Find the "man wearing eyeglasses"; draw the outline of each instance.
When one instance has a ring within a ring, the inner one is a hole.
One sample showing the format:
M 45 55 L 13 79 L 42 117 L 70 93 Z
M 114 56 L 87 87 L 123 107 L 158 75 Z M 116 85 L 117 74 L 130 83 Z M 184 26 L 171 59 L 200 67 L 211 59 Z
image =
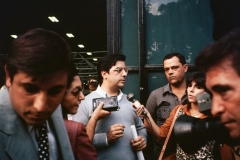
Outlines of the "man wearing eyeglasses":
M 93 140 L 93 144 L 96 148 L 98 153 L 98 159 L 101 160 L 105 159 L 114 160 L 121 160 L 126 159 L 133 160 L 137 160 L 137 157 L 135 151 L 140 151 L 146 147 L 146 139 L 147 137 L 146 130 L 141 120 L 137 115 L 133 107 L 132 108 L 132 103 L 127 100 L 127 96 L 121 90 L 124 86 L 126 78 L 128 71 L 125 64 L 125 56 L 121 54 L 108 54 L 100 59 L 98 63 L 98 72 L 99 82 L 100 86 L 94 91 L 89 94 L 85 98 L 81 103 L 77 113 L 73 116 L 73 120 L 80 122 L 86 125 L 93 112 L 92 99 L 96 98 L 116 96 L 118 100 L 118 104 L 120 108 L 118 111 L 114 111 L 109 115 L 98 121 L 96 125 L 94 138 Z M 136 140 L 133 140 L 131 131 L 130 126 L 135 124 L 137 132 L 139 136 Z

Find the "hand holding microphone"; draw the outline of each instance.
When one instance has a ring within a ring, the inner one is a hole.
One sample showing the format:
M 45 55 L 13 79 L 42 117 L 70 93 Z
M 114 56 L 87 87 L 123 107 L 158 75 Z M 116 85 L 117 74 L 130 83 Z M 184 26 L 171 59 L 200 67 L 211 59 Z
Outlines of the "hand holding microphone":
M 145 109 L 140 103 L 139 101 L 135 99 L 135 97 L 133 93 L 129 93 L 127 96 L 127 99 L 131 102 L 132 102 L 135 107 L 136 111 L 137 109 L 137 113 L 139 116 L 143 115 L 147 115 L 147 113 Z

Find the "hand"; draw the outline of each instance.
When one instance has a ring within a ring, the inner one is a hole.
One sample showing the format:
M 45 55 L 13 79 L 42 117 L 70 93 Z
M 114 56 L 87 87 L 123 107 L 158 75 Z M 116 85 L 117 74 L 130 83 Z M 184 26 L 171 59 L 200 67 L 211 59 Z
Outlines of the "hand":
M 123 135 L 124 130 L 125 126 L 122 124 L 115 124 L 111 126 L 107 134 L 107 139 L 109 143 L 112 143 L 116 141 L 117 139 L 122 137 Z
M 138 136 L 136 140 L 131 139 L 133 140 L 131 140 L 132 146 L 133 149 L 137 151 L 143 150 L 146 146 L 146 143 L 143 137 L 142 136 Z
M 141 113 L 144 111 L 148 114 L 149 113 L 147 109 L 142 105 L 140 106 L 142 107 L 135 108 L 137 115 L 142 118 L 146 118 L 148 116 Z
M 92 118 L 96 120 L 97 121 L 102 118 L 103 118 L 108 115 L 112 114 L 111 113 L 110 111 L 103 110 L 102 108 L 104 104 L 102 101 L 99 105 L 94 111 L 91 117 Z

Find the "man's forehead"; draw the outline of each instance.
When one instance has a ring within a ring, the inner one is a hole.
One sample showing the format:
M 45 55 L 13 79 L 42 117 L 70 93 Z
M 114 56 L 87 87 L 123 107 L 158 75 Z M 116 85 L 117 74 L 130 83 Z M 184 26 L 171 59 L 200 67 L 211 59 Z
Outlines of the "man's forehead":
M 164 68 L 167 68 L 178 67 L 182 65 L 180 62 L 171 62 L 173 63 L 164 64 Z
M 121 66 L 119 67 L 125 66 L 125 62 L 123 61 L 117 61 L 115 65 L 111 66 L 114 67 L 115 66 L 116 67 Z
M 56 77 L 63 76 L 63 77 L 67 75 L 68 75 L 67 71 L 63 70 L 65 71 L 58 71 L 53 73 L 43 74 L 39 73 L 39 74 L 34 73 L 36 74 L 27 73 L 22 71 L 18 71 L 14 76 L 15 77 L 16 75 L 20 75 L 20 74 L 25 76 L 25 77 L 29 79 L 33 82 L 40 82 L 49 81 L 51 79 L 55 79 Z
M 225 63 L 220 63 L 209 68 L 206 72 L 206 84 L 207 88 L 211 90 L 211 89 L 216 88 L 227 86 L 229 86 L 233 85 L 237 83 L 238 85 L 240 82 L 240 77 L 236 71 L 231 65 L 231 64 L 227 62 Z
M 60 72 L 54 73 L 50 75 L 51 74 L 45 75 L 31 75 L 21 71 L 20 71 L 16 73 L 13 78 L 13 82 L 16 81 L 17 83 L 26 84 L 46 84 L 51 83 L 53 85 L 58 85 L 66 82 L 67 80 L 68 74 L 65 70 L 65 72 Z
M 164 64 L 163 62 L 164 67 L 169 67 L 176 66 L 180 66 L 181 64 L 178 58 L 176 57 L 172 57 L 172 58 L 164 60 Z

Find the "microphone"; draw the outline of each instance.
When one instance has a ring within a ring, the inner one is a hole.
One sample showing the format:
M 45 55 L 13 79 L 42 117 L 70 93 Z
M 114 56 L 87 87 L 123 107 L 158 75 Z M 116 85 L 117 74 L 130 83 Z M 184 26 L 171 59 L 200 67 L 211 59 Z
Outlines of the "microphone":
M 134 104 L 135 107 L 137 108 L 141 107 L 141 105 L 139 101 L 135 99 L 135 97 L 133 93 L 129 93 L 127 96 L 127 99 Z M 144 110 L 143 109 L 142 114 L 147 115 L 146 111 Z
M 133 138 L 133 139 L 137 139 L 138 135 L 137 134 L 135 125 L 131 125 L 130 127 L 132 132 Z M 144 160 L 144 157 L 142 151 L 136 151 L 137 153 L 138 160 Z

